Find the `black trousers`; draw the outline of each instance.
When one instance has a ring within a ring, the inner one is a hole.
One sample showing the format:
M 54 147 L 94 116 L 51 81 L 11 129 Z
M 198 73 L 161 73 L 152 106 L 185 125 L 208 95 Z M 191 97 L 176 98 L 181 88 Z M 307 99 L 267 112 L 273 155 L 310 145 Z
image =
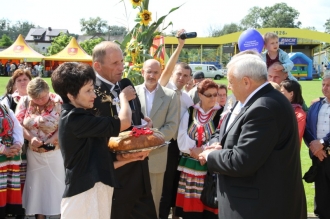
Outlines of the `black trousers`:
M 323 161 L 319 163 L 317 171 L 317 174 L 315 182 L 315 201 L 316 203 L 315 214 L 319 215 L 319 219 L 329 219 L 330 217 L 330 164 L 330 155 L 326 155 L 329 156 L 323 160 Z
M 163 185 L 162 196 L 160 201 L 159 216 L 160 219 L 168 219 L 169 214 L 170 212 L 170 208 L 175 206 L 176 195 L 177 191 L 180 174 L 180 171 L 177 170 L 180 158 L 180 152 L 178 146 L 177 141 L 172 139 L 170 145 L 169 143 L 167 162 Z

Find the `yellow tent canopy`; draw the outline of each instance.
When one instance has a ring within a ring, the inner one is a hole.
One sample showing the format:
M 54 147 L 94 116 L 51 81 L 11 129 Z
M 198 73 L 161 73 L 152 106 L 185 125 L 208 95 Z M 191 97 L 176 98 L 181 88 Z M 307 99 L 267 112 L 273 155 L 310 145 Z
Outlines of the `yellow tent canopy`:
M 44 56 L 40 54 L 31 48 L 26 42 L 21 34 L 20 34 L 14 43 L 8 48 L 0 52 L 0 59 L 25 60 L 23 61 L 27 62 L 32 62 L 36 61 L 38 62 L 45 58 L 44 57 Z
M 45 60 L 60 61 L 77 61 L 90 62 L 92 61 L 92 57 L 85 52 L 80 46 L 77 42 L 75 38 L 73 37 L 69 43 L 63 50 L 56 54 L 51 56 L 45 57 Z

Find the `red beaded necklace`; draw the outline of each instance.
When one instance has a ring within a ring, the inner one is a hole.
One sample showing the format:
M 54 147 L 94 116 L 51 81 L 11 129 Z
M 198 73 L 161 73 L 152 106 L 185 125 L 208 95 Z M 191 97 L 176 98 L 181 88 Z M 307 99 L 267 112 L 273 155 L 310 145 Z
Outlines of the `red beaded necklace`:
M 198 110 L 197 113 L 198 121 L 203 124 L 206 124 L 204 123 L 208 122 L 214 111 L 215 110 L 211 110 L 208 114 L 204 115 Z

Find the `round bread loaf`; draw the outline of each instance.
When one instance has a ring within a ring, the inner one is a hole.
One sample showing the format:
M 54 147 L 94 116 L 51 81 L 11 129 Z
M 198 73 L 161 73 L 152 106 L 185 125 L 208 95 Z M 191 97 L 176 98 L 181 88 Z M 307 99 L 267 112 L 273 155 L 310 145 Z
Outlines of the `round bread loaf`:
M 139 129 L 134 127 L 132 131 L 127 131 L 120 133 L 118 137 L 111 137 L 108 143 L 109 148 L 113 151 L 126 151 L 140 149 L 144 149 L 164 144 L 165 143 L 164 136 L 163 134 L 156 129 L 143 128 Z

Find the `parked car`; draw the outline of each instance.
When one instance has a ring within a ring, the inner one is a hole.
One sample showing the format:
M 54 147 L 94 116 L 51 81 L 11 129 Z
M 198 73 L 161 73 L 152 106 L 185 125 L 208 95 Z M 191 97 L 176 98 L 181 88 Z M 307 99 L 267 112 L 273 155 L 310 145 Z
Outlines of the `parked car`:
M 206 79 L 207 78 L 212 78 L 216 80 L 219 80 L 224 77 L 224 70 L 222 69 L 218 69 L 215 65 L 205 64 L 189 64 L 192 70 L 193 75 L 195 71 L 202 71 L 204 74 Z

